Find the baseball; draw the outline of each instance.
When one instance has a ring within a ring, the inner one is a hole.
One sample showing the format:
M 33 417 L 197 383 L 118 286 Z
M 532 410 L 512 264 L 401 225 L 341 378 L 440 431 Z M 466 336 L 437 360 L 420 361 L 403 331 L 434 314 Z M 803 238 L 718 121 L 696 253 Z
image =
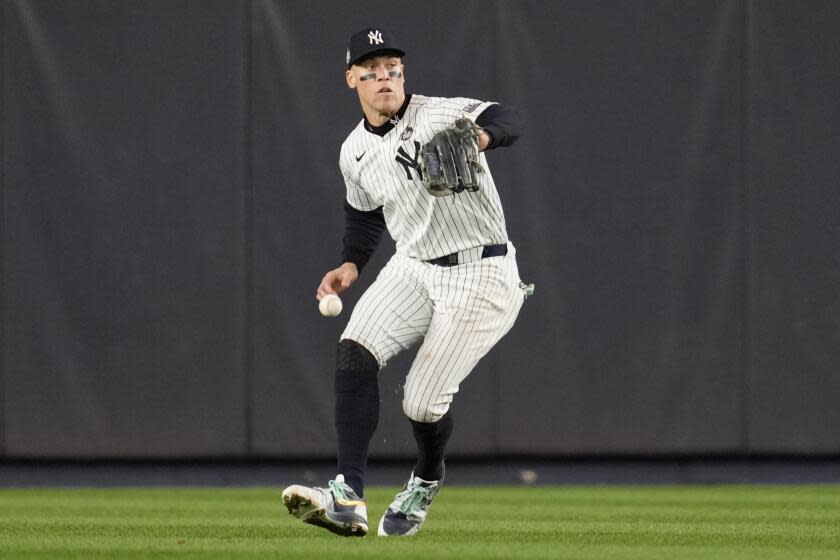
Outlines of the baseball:
M 519 471 L 519 477 L 521 481 L 525 484 L 534 484 L 538 478 L 538 474 L 534 471 L 530 469 L 523 469 Z
M 328 294 L 322 298 L 319 303 L 319 310 L 322 315 L 326 317 L 335 317 L 341 313 L 343 306 L 340 298 L 334 294 Z

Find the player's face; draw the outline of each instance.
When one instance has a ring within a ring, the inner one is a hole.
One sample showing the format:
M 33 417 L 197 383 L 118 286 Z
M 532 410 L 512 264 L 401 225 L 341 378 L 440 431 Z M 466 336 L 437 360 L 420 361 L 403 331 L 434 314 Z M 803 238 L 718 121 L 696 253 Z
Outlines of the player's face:
M 405 99 L 404 86 L 404 69 L 400 57 L 384 55 L 365 59 L 354 65 L 346 72 L 346 79 L 349 87 L 357 90 L 364 111 L 370 120 L 372 115 L 380 115 L 386 119 L 398 111 Z

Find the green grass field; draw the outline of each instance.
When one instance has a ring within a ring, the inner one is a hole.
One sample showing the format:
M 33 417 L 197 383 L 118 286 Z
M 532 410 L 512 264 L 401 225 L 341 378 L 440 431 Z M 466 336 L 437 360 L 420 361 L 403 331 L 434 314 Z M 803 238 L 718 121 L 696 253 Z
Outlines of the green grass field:
M 22 558 L 214 558 L 291 558 L 306 559 L 383 558 L 404 560 L 445 558 L 470 559 L 544 558 L 593 559 L 731 559 L 735 558 L 786 559 L 840 559 L 840 486 L 530 487 L 445 487 L 432 508 L 424 529 L 415 538 L 389 539 L 375 537 L 375 526 L 395 489 L 372 488 L 367 491 L 372 534 L 365 538 L 341 538 L 290 518 L 280 500 L 280 489 L 30 489 L 0 491 L 0 558 L 7 560 Z

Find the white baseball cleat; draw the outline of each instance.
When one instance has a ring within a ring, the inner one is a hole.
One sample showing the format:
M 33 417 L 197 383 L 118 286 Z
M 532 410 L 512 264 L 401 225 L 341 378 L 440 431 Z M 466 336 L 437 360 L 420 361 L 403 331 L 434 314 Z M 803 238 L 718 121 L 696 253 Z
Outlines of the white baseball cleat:
M 290 513 L 302 522 L 321 527 L 341 536 L 365 536 L 368 530 L 366 504 L 344 480 L 344 476 L 340 474 L 333 480 L 329 481 L 328 488 L 310 487 L 295 485 L 286 488 L 282 494 L 283 501 Z
M 413 470 L 403 491 L 399 492 L 387 509 L 380 522 L 378 529 L 378 536 L 412 536 L 419 531 L 427 516 L 429 507 L 443 484 L 444 476 L 436 481 L 427 481 L 415 476 Z

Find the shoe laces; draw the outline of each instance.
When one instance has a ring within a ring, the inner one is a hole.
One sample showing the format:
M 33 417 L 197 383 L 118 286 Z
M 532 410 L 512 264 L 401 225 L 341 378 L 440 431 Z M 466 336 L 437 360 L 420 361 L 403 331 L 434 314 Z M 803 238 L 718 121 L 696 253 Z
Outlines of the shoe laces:
M 399 509 L 403 514 L 408 515 L 419 509 L 423 508 L 430 501 L 431 489 L 418 484 L 398 494 L 398 499 L 402 498 Z
M 347 484 L 342 481 L 344 480 L 330 480 L 328 483 L 329 488 L 332 493 L 334 497 L 341 499 L 348 500 L 349 498 L 347 494 Z

